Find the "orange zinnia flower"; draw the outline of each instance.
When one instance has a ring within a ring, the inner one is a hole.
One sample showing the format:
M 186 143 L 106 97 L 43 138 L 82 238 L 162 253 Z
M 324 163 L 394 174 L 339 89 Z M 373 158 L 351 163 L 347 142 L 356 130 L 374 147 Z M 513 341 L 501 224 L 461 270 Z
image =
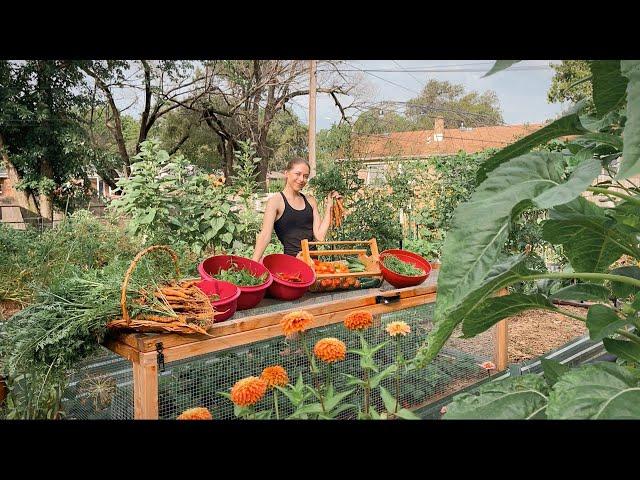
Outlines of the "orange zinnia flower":
M 274 366 L 266 367 L 263 371 L 260 378 L 266 382 L 269 387 L 279 386 L 284 387 L 289 381 L 288 376 L 286 371 L 283 367 L 279 365 Z
M 301 332 L 309 328 L 315 317 L 310 313 L 306 311 L 295 311 L 288 314 L 284 315 L 280 323 L 286 336 L 289 336 L 295 333 Z
M 394 321 L 396 322 L 391 322 L 387 325 L 385 329 L 389 334 L 391 336 L 395 336 L 400 335 L 404 336 L 408 334 L 411 330 L 410 326 L 406 322 L 400 321 Z
M 321 360 L 327 363 L 330 363 L 345 359 L 346 351 L 346 345 L 341 341 L 335 338 L 324 338 L 317 342 L 314 347 L 314 354 Z
M 186 410 L 176 418 L 179 420 L 212 420 L 213 418 L 211 414 L 207 408 L 201 407 L 197 407 Z
M 494 363 L 489 361 L 487 361 L 480 364 L 479 365 L 480 367 L 486 370 L 495 370 L 496 368 L 496 367 Z
M 373 317 L 371 313 L 363 310 L 350 313 L 345 317 L 344 324 L 347 329 L 352 330 L 363 330 L 372 326 L 373 321 Z
M 254 376 L 250 376 L 240 380 L 234 384 L 234 385 L 231 389 L 231 399 L 233 403 L 239 406 L 249 406 L 256 403 L 265 395 L 267 388 L 267 383 L 262 379 Z

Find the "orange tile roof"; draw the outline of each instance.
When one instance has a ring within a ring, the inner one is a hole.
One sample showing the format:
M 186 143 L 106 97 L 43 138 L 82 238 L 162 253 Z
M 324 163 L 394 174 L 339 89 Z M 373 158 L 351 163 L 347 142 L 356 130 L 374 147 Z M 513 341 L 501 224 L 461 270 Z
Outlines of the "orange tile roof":
M 455 154 L 462 150 L 468 153 L 474 153 L 490 148 L 502 148 L 522 137 L 530 134 L 543 127 L 545 124 L 525 124 L 523 125 L 511 125 L 480 127 L 469 129 L 445 129 L 442 141 L 434 141 L 434 130 L 399 132 L 384 134 L 360 135 L 354 138 L 352 145 L 352 157 L 363 160 L 372 160 L 393 157 L 423 157 Z

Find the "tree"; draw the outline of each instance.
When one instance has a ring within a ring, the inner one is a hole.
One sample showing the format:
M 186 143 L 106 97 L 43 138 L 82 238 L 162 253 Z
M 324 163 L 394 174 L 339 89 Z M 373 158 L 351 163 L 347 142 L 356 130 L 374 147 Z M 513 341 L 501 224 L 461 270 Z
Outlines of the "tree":
M 378 107 L 370 109 L 360 114 L 353 126 L 354 133 L 361 134 L 380 134 L 390 132 L 414 130 L 416 126 L 415 122 L 401 114 L 394 111 L 390 105 L 383 104 Z
M 308 154 L 308 127 L 301 123 L 300 119 L 292 112 L 288 110 L 282 110 L 276 114 L 274 120 L 267 137 L 267 145 L 271 156 L 270 167 L 272 169 L 284 170 L 289 159 L 293 157 L 306 157 Z
M 78 62 L 53 60 L 31 60 L 27 61 L 0 61 L 0 149 L 10 177 L 19 190 L 16 199 L 19 205 L 30 210 L 39 212 L 42 217 L 52 220 L 54 191 L 71 179 L 86 178 L 88 168 L 87 159 L 92 156 L 86 131 L 80 114 L 87 106 L 88 96 Z
M 472 127 L 495 125 L 503 123 L 502 115 L 500 110 L 499 101 L 495 92 L 488 90 L 481 94 L 475 91 L 466 93 L 463 85 L 431 79 L 426 85 L 419 96 L 408 101 L 406 109 L 406 115 L 414 124 L 416 129 L 432 129 L 434 125 L 434 118 L 439 117 L 444 118 L 445 128 L 459 128 L 463 121 L 465 126 Z
M 587 60 L 564 60 L 559 64 L 552 64 L 550 65 L 555 71 L 551 86 L 547 94 L 548 101 L 551 103 L 558 103 L 567 101 L 575 103 L 585 98 L 592 99 L 592 86 L 591 82 L 584 82 L 574 85 L 579 80 L 585 79 L 591 75 L 591 71 Z

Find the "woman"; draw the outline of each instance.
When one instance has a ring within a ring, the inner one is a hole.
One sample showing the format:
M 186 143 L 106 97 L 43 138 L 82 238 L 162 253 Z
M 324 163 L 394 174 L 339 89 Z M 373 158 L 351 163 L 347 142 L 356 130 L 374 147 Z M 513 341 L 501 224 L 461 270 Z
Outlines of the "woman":
M 281 193 L 271 197 L 267 203 L 261 231 L 257 238 L 253 256 L 254 261 L 260 260 L 271 239 L 273 230 L 283 245 L 285 254 L 295 256 L 300 252 L 302 239 L 323 241 L 330 227 L 331 221 L 331 211 L 334 198 L 341 198 L 341 195 L 334 191 L 329 194 L 325 200 L 324 219 L 320 217 L 316 200 L 311 196 L 306 196 L 300 192 L 308 181 L 310 170 L 309 162 L 301 158 L 293 158 L 288 162 L 285 172 L 286 185 Z

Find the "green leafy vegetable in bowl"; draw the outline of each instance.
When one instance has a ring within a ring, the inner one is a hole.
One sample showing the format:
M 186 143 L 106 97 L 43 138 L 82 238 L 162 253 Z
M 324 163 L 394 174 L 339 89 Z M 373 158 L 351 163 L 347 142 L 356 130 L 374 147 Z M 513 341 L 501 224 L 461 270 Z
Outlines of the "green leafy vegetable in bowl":
M 213 278 L 231 283 L 237 286 L 243 287 L 244 286 L 255 286 L 260 285 L 266 282 L 269 274 L 266 272 L 259 276 L 254 276 L 251 271 L 245 268 L 239 268 L 237 264 L 232 263 L 230 268 L 225 270 L 220 270 L 218 274 L 212 276 Z
M 412 264 L 401 260 L 397 257 L 393 255 L 385 255 L 382 261 L 383 265 L 389 270 L 400 275 L 411 276 L 420 276 L 425 275 L 425 271 L 423 269 L 419 268 Z

